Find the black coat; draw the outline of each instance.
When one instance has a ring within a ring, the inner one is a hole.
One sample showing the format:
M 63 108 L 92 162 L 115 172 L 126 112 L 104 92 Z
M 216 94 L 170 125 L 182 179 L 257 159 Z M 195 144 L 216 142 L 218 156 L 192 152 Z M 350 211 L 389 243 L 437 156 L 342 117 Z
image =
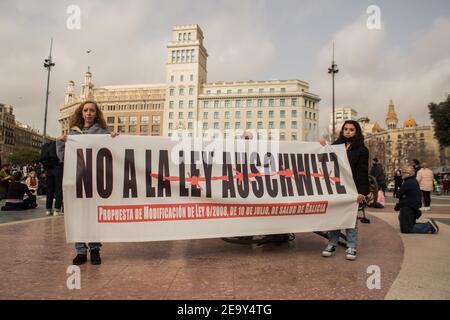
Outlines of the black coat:
M 398 204 L 398 208 L 407 207 L 414 209 L 419 209 L 421 206 L 421 193 L 419 184 L 415 177 L 412 176 L 405 179 L 401 187 L 397 192 L 396 197 L 400 199 Z
M 369 193 L 368 165 L 369 161 L 369 152 L 367 148 L 363 145 L 355 147 L 350 146 L 347 150 L 347 155 L 352 172 L 353 177 L 358 193 L 364 195 L 368 195 Z M 342 144 L 345 142 L 338 140 L 333 143 L 333 145 Z

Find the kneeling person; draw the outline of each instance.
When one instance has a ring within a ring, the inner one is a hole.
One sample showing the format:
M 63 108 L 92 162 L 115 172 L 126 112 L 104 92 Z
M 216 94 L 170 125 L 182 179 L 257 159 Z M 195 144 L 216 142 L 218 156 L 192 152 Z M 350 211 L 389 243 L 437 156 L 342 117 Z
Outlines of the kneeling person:
M 404 166 L 402 169 L 402 177 L 404 181 L 396 195 L 399 200 L 395 207 L 395 211 L 400 211 L 399 216 L 400 229 L 402 233 L 436 233 L 440 230 L 436 222 L 432 219 L 426 223 L 416 223 L 416 220 L 420 218 L 422 212 L 418 209 L 421 207 L 421 191 L 418 182 L 414 176 L 414 168 L 411 166 Z

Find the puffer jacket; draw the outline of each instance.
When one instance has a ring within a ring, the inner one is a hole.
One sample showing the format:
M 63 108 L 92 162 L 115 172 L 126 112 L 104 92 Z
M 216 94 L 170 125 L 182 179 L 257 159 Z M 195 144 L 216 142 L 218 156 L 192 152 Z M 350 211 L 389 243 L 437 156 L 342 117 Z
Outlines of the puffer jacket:
M 433 173 L 430 169 L 426 168 L 421 168 L 417 173 L 417 174 L 416 178 L 419 183 L 420 187 L 420 190 L 425 191 L 433 191 L 433 181 L 434 177 Z

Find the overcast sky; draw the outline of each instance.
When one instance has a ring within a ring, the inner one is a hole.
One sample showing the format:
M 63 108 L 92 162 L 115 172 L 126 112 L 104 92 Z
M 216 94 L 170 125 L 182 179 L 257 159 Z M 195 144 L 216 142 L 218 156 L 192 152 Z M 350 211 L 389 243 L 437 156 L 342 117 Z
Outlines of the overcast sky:
M 393 99 L 400 122 L 410 115 L 420 124 L 430 124 L 427 106 L 429 102 L 443 101 L 450 90 L 450 0 L 417 1 L 413 0 L 366 1 L 362 0 L 266 1 L 260 0 L 120 1 L 16 1 L 1 0 L 0 5 L 0 103 L 13 105 L 17 120 L 43 131 L 47 74 L 42 61 L 48 56 L 50 39 L 54 38 L 53 59 L 56 65 L 51 74 L 51 89 L 47 130 L 50 135 L 59 135 L 58 116 L 68 81 L 74 80 L 78 94 L 84 73 L 90 64 L 96 86 L 127 84 L 165 83 L 166 44 L 170 40 L 172 25 L 199 24 L 204 34 L 204 44 L 208 52 L 208 82 L 283 79 L 300 79 L 310 83 L 310 91 L 320 96 L 320 126 L 322 134 L 328 125 L 331 106 L 331 79 L 327 72 L 331 58 L 331 43 L 335 41 L 335 59 L 340 70 L 336 78 L 336 106 L 350 106 L 358 111 L 358 116 L 365 116 L 384 125 L 389 99 Z M 69 5 L 78 5 L 81 10 L 81 29 L 69 30 L 65 24 L 70 15 L 65 12 Z M 377 5 L 381 11 L 381 30 L 368 30 L 366 23 L 370 16 L 366 11 L 369 5 Z M 89 56 L 85 50 L 92 50 Z

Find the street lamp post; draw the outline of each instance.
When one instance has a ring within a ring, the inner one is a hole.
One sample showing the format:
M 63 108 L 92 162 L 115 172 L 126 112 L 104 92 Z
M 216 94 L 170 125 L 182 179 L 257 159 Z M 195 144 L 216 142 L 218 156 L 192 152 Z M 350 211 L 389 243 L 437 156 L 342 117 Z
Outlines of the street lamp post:
M 335 141 L 335 87 L 334 82 L 335 74 L 339 72 L 337 68 L 337 64 L 335 64 L 334 57 L 334 41 L 333 44 L 332 63 L 330 68 L 328 68 L 328 73 L 332 75 L 332 141 Z
M 47 83 L 46 94 L 45 113 L 44 123 L 43 138 L 43 144 L 45 143 L 46 135 L 47 115 L 48 105 L 49 89 L 49 85 L 51 68 L 56 65 L 52 61 L 51 52 L 52 54 L 52 43 L 53 39 L 51 39 L 49 58 L 44 60 L 44 66 L 48 71 Z

